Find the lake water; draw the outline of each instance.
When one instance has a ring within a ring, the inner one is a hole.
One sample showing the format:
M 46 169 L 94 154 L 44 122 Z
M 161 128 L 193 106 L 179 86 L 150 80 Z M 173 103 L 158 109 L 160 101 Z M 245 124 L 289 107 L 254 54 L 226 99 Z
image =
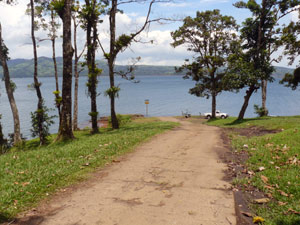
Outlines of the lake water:
M 117 113 L 126 114 L 145 114 L 145 107 L 144 100 L 149 98 L 149 116 L 170 116 L 181 115 L 181 112 L 187 110 L 193 115 L 198 115 L 200 113 L 210 112 L 212 100 L 193 96 L 188 93 L 189 88 L 193 87 L 194 82 L 190 80 L 183 80 L 181 76 L 141 76 L 136 78 L 140 83 L 132 83 L 117 77 L 116 83 L 120 85 L 120 96 L 116 101 L 116 107 Z M 267 106 L 271 115 L 300 115 L 300 91 L 294 91 L 279 84 L 277 80 L 268 86 Z M 17 86 L 15 94 L 21 121 L 21 129 L 24 136 L 30 139 L 30 134 L 31 122 L 30 113 L 36 109 L 37 102 L 37 98 L 34 91 L 28 89 L 27 86 L 33 82 L 33 79 L 25 78 L 13 79 Z M 243 98 L 245 91 L 238 93 L 223 92 L 217 99 L 217 109 L 227 113 L 231 116 L 237 116 L 243 102 Z M 2 123 L 5 134 L 13 132 L 13 128 L 11 112 L 7 97 L 5 92 L 4 83 L 0 81 L 0 112 L 2 115 Z M 81 77 L 79 84 L 79 122 L 83 123 L 89 120 L 90 104 L 90 99 L 86 96 L 87 89 L 85 85 L 88 77 Z M 97 97 L 99 116 L 106 116 L 110 114 L 109 102 L 109 98 L 103 95 L 104 91 L 109 87 L 109 82 L 108 77 L 101 77 L 98 87 L 98 90 L 101 94 Z M 55 85 L 54 78 L 39 78 L 42 83 L 42 94 L 48 107 L 54 108 L 54 96 L 52 93 L 55 89 Z M 246 113 L 246 117 L 255 117 L 253 106 L 255 104 L 261 104 L 261 97 L 260 90 L 252 96 Z M 57 121 L 51 128 L 52 133 L 57 132 L 58 126 Z

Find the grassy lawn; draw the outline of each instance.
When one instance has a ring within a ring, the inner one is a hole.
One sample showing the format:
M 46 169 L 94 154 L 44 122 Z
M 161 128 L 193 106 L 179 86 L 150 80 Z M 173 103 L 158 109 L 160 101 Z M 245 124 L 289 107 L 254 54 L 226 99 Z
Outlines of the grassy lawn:
M 15 150 L 0 156 L 0 223 L 16 216 L 20 212 L 35 206 L 40 201 L 53 193 L 57 190 L 84 179 L 88 177 L 89 172 L 102 167 L 117 157 L 133 150 L 135 146 L 155 135 L 163 132 L 177 126 L 177 123 L 163 122 L 153 118 L 147 119 L 138 119 L 125 125 L 118 130 L 105 129 L 101 129 L 101 133 L 96 135 L 91 135 L 88 130 L 84 131 L 75 132 L 76 139 L 72 141 L 60 143 L 51 143 L 55 136 L 51 136 L 49 145 L 41 147 L 37 147 L 38 143 L 37 140 L 28 141 L 21 150 Z
M 240 182 L 245 184 L 249 183 L 265 193 L 271 201 L 263 205 L 253 204 L 251 206 L 255 213 L 265 219 L 264 225 L 293 225 L 300 224 L 300 133 L 300 116 L 292 117 L 273 117 L 246 119 L 236 123 L 234 118 L 212 120 L 207 122 L 210 125 L 218 126 L 226 128 L 244 128 L 256 126 L 271 130 L 274 129 L 282 131 L 275 134 L 269 134 L 262 136 L 245 137 L 229 130 L 228 134 L 231 139 L 233 148 L 238 151 L 244 150 L 248 151 L 249 157 L 246 163 L 248 171 L 254 172 L 254 175 Z M 259 167 L 265 168 L 260 172 Z M 244 146 L 248 144 L 248 148 Z

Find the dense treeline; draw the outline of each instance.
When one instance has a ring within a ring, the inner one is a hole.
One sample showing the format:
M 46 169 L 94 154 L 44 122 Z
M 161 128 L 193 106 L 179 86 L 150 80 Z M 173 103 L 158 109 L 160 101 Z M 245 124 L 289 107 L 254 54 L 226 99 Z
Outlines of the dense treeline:
M 33 61 L 30 59 L 12 59 L 8 61 L 8 65 L 10 72 L 12 78 L 32 77 L 33 71 Z M 138 65 L 133 73 L 137 76 L 150 75 L 174 75 L 175 73 L 174 66 L 165 66 L 143 65 Z M 38 59 L 39 77 L 54 77 L 54 71 L 52 59 L 47 57 L 39 57 Z M 101 75 L 105 76 L 109 76 L 109 70 L 106 62 L 101 60 L 96 60 L 96 65 L 103 70 Z M 62 72 L 62 60 L 61 56 L 56 58 L 58 69 L 58 75 L 61 76 Z M 87 76 L 88 72 L 86 65 L 82 68 L 79 64 L 79 70 L 83 69 L 80 74 L 80 76 Z M 123 71 L 129 67 L 125 65 L 116 65 L 116 71 Z M 283 71 L 278 73 L 280 78 L 288 69 L 286 68 L 282 68 Z M 0 69 L 0 77 L 3 77 L 3 73 Z M 184 72 L 177 74 L 183 76 Z
M 27 78 L 32 77 L 33 71 L 33 61 L 30 59 L 12 59 L 7 62 L 11 77 L 12 78 Z M 144 65 L 138 65 L 133 73 L 137 76 L 152 75 L 183 75 L 186 73 L 183 71 L 178 73 L 174 70 L 174 66 L 166 66 Z M 54 77 L 54 71 L 52 59 L 47 57 L 39 57 L 38 59 L 39 77 Z M 275 70 L 272 75 L 276 79 L 282 79 L 286 73 L 292 73 L 293 69 L 288 68 L 284 67 L 275 66 Z M 103 61 L 97 60 L 96 65 L 103 70 L 101 75 L 108 76 L 108 68 L 107 64 Z M 61 56 L 56 58 L 58 69 L 58 75 L 61 76 L 62 70 L 62 60 Z M 84 69 L 80 72 L 80 76 L 87 76 L 88 73 L 86 65 L 82 68 L 80 65 L 79 70 Z M 116 70 L 125 70 L 129 66 L 121 65 L 116 65 Z M 3 77 L 3 73 L 0 69 L 0 78 Z

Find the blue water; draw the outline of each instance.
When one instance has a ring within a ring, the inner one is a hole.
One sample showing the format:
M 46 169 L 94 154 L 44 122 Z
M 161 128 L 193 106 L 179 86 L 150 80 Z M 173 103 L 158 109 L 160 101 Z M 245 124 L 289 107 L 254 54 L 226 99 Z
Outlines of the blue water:
M 194 82 L 190 80 L 183 80 L 181 76 L 138 76 L 139 83 L 133 83 L 118 78 L 116 83 L 120 85 L 120 96 L 116 101 L 116 109 L 118 113 L 125 114 L 145 114 L 145 107 L 144 100 L 149 98 L 149 116 L 170 116 L 181 115 L 181 112 L 187 110 L 194 115 L 199 115 L 199 113 L 209 112 L 211 108 L 211 100 L 193 96 L 188 93 L 189 88 L 193 87 Z M 300 115 L 300 92 L 291 90 L 275 82 L 268 85 L 267 106 L 271 115 Z M 15 96 L 19 111 L 21 122 L 21 129 L 24 136 L 30 139 L 30 134 L 31 122 L 30 113 L 36 109 L 37 99 L 34 91 L 28 89 L 27 86 L 33 82 L 33 79 L 25 78 L 13 79 L 17 86 Z M 241 107 L 245 90 L 243 90 L 239 93 L 224 92 L 217 97 L 217 109 L 227 113 L 231 116 L 237 116 Z M 4 83 L 0 81 L 0 112 L 2 115 L 2 123 L 5 134 L 12 133 L 13 128 L 11 112 L 7 97 L 5 92 Z M 85 84 L 88 77 L 81 77 L 79 84 L 79 123 L 83 123 L 89 120 L 90 104 L 90 100 L 86 94 L 87 90 Z M 101 77 L 98 87 L 98 90 L 101 94 L 97 97 L 99 116 L 105 116 L 109 115 L 109 98 L 103 95 L 104 91 L 109 87 L 109 82 L 108 77 Z M 48 107 L 54 108 L 54 96 L 52 93 L 55 89 L 55 85 L 54 78 L 39 78 L 42 83 L 42 93 Z M 253 106 L 255 104 L 261 104 L 261 97 L 260 90 L 252 96 L 246 113 L 246 117 L 255 117 Z M 52 133 L 57 132 L 58 126 L 56 118 L 56 122 L 51 128 Z

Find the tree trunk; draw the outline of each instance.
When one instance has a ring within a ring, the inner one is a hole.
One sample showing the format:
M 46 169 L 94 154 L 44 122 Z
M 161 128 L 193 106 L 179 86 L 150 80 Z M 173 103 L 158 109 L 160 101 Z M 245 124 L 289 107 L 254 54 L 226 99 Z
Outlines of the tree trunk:
M 78 130 L 78 88 L 79 84 L 78 83 L 79 79 L 78 64 L 79 59 L 77 49 L 77 28 L 76 19 L 74 16 L 73 18 L 74 32 L 73 36 L 74 46 L 75 59 L 74 64 L 74 75 L 75 79 L 74 90 L 74 97 L 73 116 L 73 130 Z
M 37 113 L 38 127 L 39 133 L 40 145 L 41 145 L 45 144 L 46 140 L 43 131 L 43 115 L 44 117 L 43 110 L 43 101 L 42 94 L 40 89 L 40 85 L 41 85 L 38 80 L 38 66 L 37 49 L 35 35 L 35 25 L 34 16 L 35 18 L 34 9 L 34 0 L 30 0 L 31 12 L 31 36 L 33 45 L 34 61 L 34 85 L 38 99 L 37 109 Z
M 265 61 L 265 57 L 263 53 L 262 52 L 266 50 L 266 44 L 264 40 L 263 40 L 265 37 L 265 33 L 263 30 L 263 25 L 265 24 L 266 16 L 266 0 L 262 0 L 262 6 L 260 16 L 259 26 L 258 35 L 258 40 L 257 51 L 259 58 L 258 63 L 257 61 L 258 68 L 261 68 L 261 66 Z M 262 99 L 262 107 L 264 111 L 264 116 L 268 115 L 267 114 L 266 102 L 267 86 L 267 80 L 262 79 L 261 81 Z M 261 72 L 266 72 L 264 71 L 263 71 Z
M 56 101 L 55 101 L 58 112 L 59 118 L 59 123 L 61 120 L 61 102 L 58 101 L 59 97 L 60 97 L 59 93 L 59 89 L 58 72 L 56 58 L 55 44 L 55 40 L 56 40 L 55 34 L 53 34 L 52 38 L 51 36 L 52 48 L 52 56 L 54 68 L 55 75 L 56 93 L 55 95 Z M 56 28 L 55 27 L 55 19 L 53 10 L 51 10 L 51 21 L 53 32 Z
M 62 96 L 61 120 L 60 124 L 57 140 L 62 140 L 73 139 L 74 137 L 72 129 L 72 62 L 73 52 L 71 36 L 71 22 L 72 0 L 64 0 L 64 6 L 62 18 L 63 22 L 63 73 Z
M 267 116 L 268 113 L 266 112 L 268 111 L 266 107 L 266 103 L 267 91 L 267 80 L 262 80 L 261 86 L 262 94 L 262 107 L 264 111 L 264 116 Z
M 115 51 L 116 31 L 116 22 L 117 4 L 117 0 L 112 0 L 112 6 L 110 12 L 109 21 L 110 19 L 110 52 L 108 61 L 110 82 L 110 87 L 111 89 L 115 88 L 114 79 L 114 65 L 116 57 Z M 111 115 L 112 127 L 113 129 L 117 129 L 119 128 L 119 124 L 115 111 L 115 95 L 113 92 L 110 96 L 111 104 Z
M 97 133 L 99 132 L 97 119 L 98 117 L 96 98 L 97 96 L 97 76 L 95 60 L 96 45 L 97 37 L 97 21 L 96 16 L 94 13 L 96 1 L 92 1 L 92 6 L 90 6 L 90 1 L 86 0 L 86 5 L 93 8 L 92 13 L 89 15 L 90 17 L 87 22 L 87 28 L 86 36 L 88 49 L 87 47 L 87 53 L 88 77 L 88 88 L 91 100 L 91 111 L 90 113 L 92 125 L 92 133 Z
M 239 120 L 245 119 L 244 118 L 244 117 L 246 110 L 248 106 L 249 100 L 251 96 L 256 89 L 255 88 L 253 84 L 252 87 L 251 85 L 247 91 L 246 90 L 246 95 L 244 97 L 244 102 L 239 114 L 238 119 Z
M 213 91 L 212 96 L 212 118 L 216 118 L 216 95 Z
M 22 141 L 21 137 L 20 124 L 19 116 L 17 107 L 13 93 L 13 89 L 11 85 L 9 70 L 7 64 L 7 56 L 5 52 L 6 51 L 6 47 L 2 39 L 2 34 L 1 23 L 0 25 L 0 63 L 3 69 L 3 73 L 5 84 L 6 90 L 10 105 L 13 117 L 14 125 L 14 145 L 16 145 Z
M 4 136 L 2 130 L 2 125 L 0 120 L 0 153 L 1 155 L 3 148 L 2 150 L 4 143 L 5 145 L 5 141 Z M 0 114 L 0 118 L 1 120 L 1 116 Z

